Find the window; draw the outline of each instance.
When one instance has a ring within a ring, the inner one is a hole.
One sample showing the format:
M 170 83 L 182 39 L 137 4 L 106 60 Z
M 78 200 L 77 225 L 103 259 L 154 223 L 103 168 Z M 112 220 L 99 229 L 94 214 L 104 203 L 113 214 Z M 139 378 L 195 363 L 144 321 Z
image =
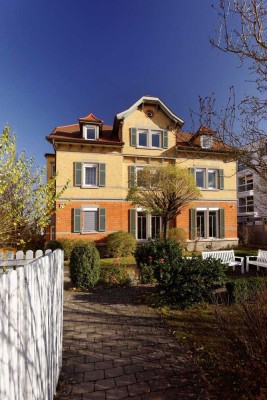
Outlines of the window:
M 217 187 L 217 171 L 215 170 L 209 170 L 207 171 L 208 177 L 208 189 L 216 189 Z
M 137 131 L 137 135 L 138 139 L 137 144 L 140 147 L 159 148 L 163 147 L 162 146 L 161 141 L 162 131 L 151 130 L 145 129 L 138 129 Z
M 98 213 L 97 209 L 93 210 L 84 210 L 83 213 L 83 232 L 89 232 L 96 231 L 98 230 L 97 219 L 97 213 Z
M 200 189 L 211 189 L 209 190 L 218 189 L 224 189 L 224 172 L 222 169 L 218 169 L 196 168 L 190 168 L 191 173 L 192 173 L 195 178 L 196 184 Z
M 238 203 L 238 213 L 247 213 L 254 212 L 254 197 L 252 196 L 247 196 L 249 197 L 245 197 L 239 198 Z
M 83 165 L 84 171 L 83 175 L 84 179 L 83 184 L 85 186 L 97 186 L 98 182 L 97 176 L 98 168 L 98 164 L 85 164 Z
M 206 174 L 206 170 L 204 169 L 196 169 L 196 183 L 199 188 L 205 188 L 206 186 L 205 178 Z
M 224 209 L 204 208 L 206 209 L 190 209 L 190 239 L 195 239 L 200 238 L 204 239 L 219 238 L 223 238 L 225 234 L 224 232 L 225 226 Z
M 53 178 L 56 174 L 56 166 L 54 162 L 52 165 L 51 163 L 51 175 Z
M 99 128 L 98 126 L 90 125 L 85 125 L 83 128 L 83 137 L 87 140 L 94 140 L 98 139 L 99 135 Z
M 160 216 L 156 215 L 151 215 L 145 211 L 138 209 L 130 209 L 130 232 L 139 240 L 157 239 L 160 235 L 162 228 L 162 221 Z
M 238 178 L 238 192 L 242 192 L 246 191 L 253 190 L 253 174 L 245 176 L 244 177 Z
M 102 232 L 106 231 L 106 212 L 105 208 L 91 207 L 93 208 L 87 207 L 89 208 L 77 208 L 73 209 L 73 232 L 79 233 Z
M 149 165 L 143 166 L 134 166 L 134 165 L 129 167 L 129 187 L 135 187 L 135 186 L 140 187 L 143 185 L 142 184 L 139 172 L 140 173 L 144 168 L 149 168 Z M 156 170 L 152 170 L 151 169 L 149 179 L 150 177 L 150 188 L 153 188 L 153 184 L 155 187 L 155 181 L 154 183 Z
M 131 128 L 130 132 L 131 146 L 144 148 L 157 149 L 164 148 L 168 148 L 168 132 L 163 130 L 157 130 L 142 128 Z
M 212 146 L 212 137 L 209 135 L 202 135 L 201 138 L 201 147 L 204 148 L 211 148 Z
M 90 163 L 74 162 L 74 186 L 85 188 L 89 188 L 102 187 L 106 186 L 106 165 L 101 163 Z
M 148 130 L 138 130 L 138 146 L 143 147 L 148 147 Z

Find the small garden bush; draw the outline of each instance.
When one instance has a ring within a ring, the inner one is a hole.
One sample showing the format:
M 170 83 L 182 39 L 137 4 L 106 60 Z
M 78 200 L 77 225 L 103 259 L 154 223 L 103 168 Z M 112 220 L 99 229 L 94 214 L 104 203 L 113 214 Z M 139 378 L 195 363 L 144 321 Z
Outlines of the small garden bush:
M 113 257 L 123 257 L 134 254 L 136 247 L 136 239 L 129 233 L 125 231 L 118 231 L 108 235 L 107 240 L 107 254 Z
M 110 264 L 102 265 L 100 269 L 100 273 L 99 282 L 101 284 L 115 286 L 127 286 L 131 284 L 131 280 L 129 274 L 126 269 L 125 266 L 122 266 L 115 262 L 114 264 Z
M 183 307 L 196 303 L 200 303 L 211 299 L 213 295 L 214 290 L 224 285 L 225 281 L 225 273 L 228 267 L 218 260 L 210 258 L 203 260 L 199 257 L 194 257 L 191 259 L 181 258 L 173 263 L 161 263 L 159 287 L 160 292 L 168 304 L 178 304 Z
M 176 228 L 172 228 L 167 231 L 167 235 L 168 239 L 175 241 L 179 244 L 180 248 L 183 249 L 186 247 L 186 233 L 184 229 L 177 227 Z
M 262 286 L 267 286 L 267 278 L 259 277 L 250 277 L 248 278 L 244 278 L 233 280 L 231 280 L 226 283 L 226 287 L 228 295 L 229 301 L 231 303 L 236 303 L 244 301 L 248 301 L 252 300 Z
M 80 245 L 89 245 L 94 246 L 94 242 L 93 242 L 88 239 L 72 239 L 64 238 L 60 238 L 56 241 L 59 243 L 60 243 L 64 251 L 64 256 L 65 260 L 69 260 L 70 258 L 71 253 L 74 248 Z
M 135 252 L 135 257 L 137 265 L 140 270 L 141 278 L 142 276 L 142 271 L 144 271 L 147 278 L 145 283 L 152 282 L 154 278 L 159 282 L 160 278 L 160 270 L 162 262 L 170 264 L 179 260 L 182 256 L 182 252 L 177 242 L 173 240 L 168 239 L 166 240 L 161 240 L 151 241 L 138 246 Z M 153 271 L 153 278 L 148 282 L 148 276 L 152 275 L 151 271 Z
M 61 244 L 58 240 L 50 240 L 52 241 L 48 241 L 45 245 L 45 250 L 48 250 L 49 249 L 53 251 L 57 249 L 62 249 L 63 251 L 63 246 Z
M 96 248 L 90 244 L 75 246 L 71 253 L 70 260 L 70 277 L 73 285 L 82 289 L 87 289 L 95 285 L 99 279 L 100 269 L 100 257 L 98 252 Z

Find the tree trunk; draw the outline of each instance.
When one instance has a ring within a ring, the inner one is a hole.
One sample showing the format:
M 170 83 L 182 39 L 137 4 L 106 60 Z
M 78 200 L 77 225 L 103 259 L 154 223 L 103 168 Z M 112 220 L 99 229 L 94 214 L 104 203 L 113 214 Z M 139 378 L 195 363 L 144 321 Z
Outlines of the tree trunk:
M 163 218 L 163 240 L 166 241 L 167 237 L 167 230 L 168 220 L 165 218 Z

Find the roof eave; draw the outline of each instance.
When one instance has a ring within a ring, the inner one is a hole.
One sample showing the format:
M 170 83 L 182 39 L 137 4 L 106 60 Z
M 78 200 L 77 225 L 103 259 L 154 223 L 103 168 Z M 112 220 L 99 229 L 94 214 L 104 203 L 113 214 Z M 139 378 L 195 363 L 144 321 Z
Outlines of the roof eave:
M 141 104 L 145 103 L 148 104 L 160 104 L 161 107 L 164 112 L 181 127 L 184 125 L 184 121 L 177 116 L 158 98 L 156 97 L 144 96 L 141 98 L 128 109 L 122 112 L 117 114 L 116 117 L 118 120 L 123 119 L 129 115 L 138 108 Z

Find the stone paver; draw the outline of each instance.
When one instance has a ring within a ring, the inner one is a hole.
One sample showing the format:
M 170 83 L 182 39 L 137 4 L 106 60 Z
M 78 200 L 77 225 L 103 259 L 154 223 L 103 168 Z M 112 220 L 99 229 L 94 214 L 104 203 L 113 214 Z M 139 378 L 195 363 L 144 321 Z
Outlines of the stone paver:
M 142 305 L 142 297 L 153 288 L 137 286 L 128 288 L 98 288 L 85 293 L 65 291 L 64 310 L 63 363 L 57 393 L 54 399 L 61 400 L 118 400 L 122 399 L 141 400 L 167 400 L 208 399 L 207 391 L 200 372 L 188 357 L 184 348 L 169 335 L 159 315 L 153 310 Z

